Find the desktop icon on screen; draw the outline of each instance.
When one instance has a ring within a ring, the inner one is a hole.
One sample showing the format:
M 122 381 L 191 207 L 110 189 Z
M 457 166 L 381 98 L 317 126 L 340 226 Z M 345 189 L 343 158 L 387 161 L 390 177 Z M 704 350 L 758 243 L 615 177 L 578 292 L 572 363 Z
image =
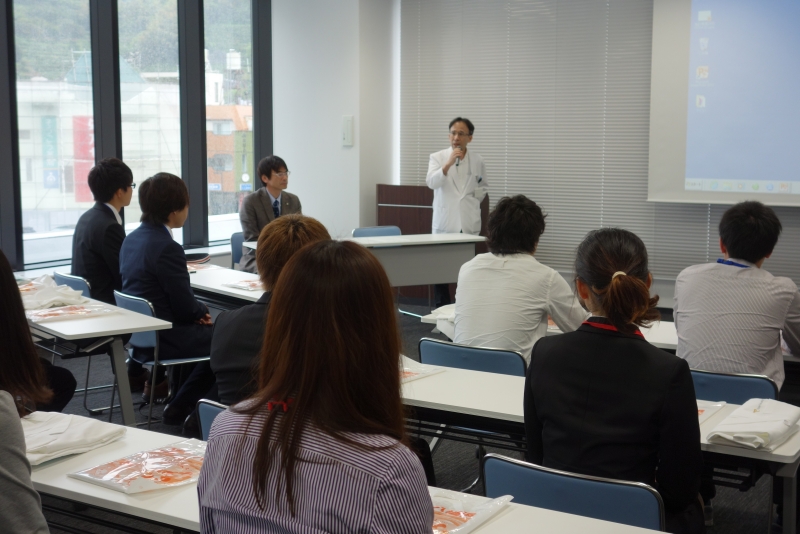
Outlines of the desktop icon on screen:
M 706 106 L 706 97 L 703 95 L 696 95 L 696 107 L 699 108 L 705 108 Z
M 723 182 L 723 191 L 730 191 L 733 189 L 732 184 L 731 182 Z
M 699 11 L 698 14 L 698 22 L 712 22 L 711 10 L 705 10 L 703 11 Z
M 697 80 L 701 80 L 708 79 L 709 77 L 709 68 L 706 64 L 702 66 L 698 66 L 696 70 L 696 78 Z
M 736 185 L 736 189 L 742 191 L 740 190 L 744 190 L 744 183 L 742 182 L 738 182 Z
M 708 52 L 709 38 L 705 37 L 699 39 L 699 47 L 701 52 Z
M 719 186 L 719 183 L 716 181 L 712 181 L 710 185 L 710 188 L 713 190 L 718 190 Z
M 769 182 L 766 186 L 766 190 L 772 192 L 774 189 L 774 184 L 770 183 Z
M 759 184 L 757 183 L 753 183 L 751 186 L 754 191 L 758 191 L 759 189 Z
M 779 189 L 781 193 L 788 193 L 791 191 L 791 187 L 789 183 L 785 182 L 781 182 L 779 186 Z

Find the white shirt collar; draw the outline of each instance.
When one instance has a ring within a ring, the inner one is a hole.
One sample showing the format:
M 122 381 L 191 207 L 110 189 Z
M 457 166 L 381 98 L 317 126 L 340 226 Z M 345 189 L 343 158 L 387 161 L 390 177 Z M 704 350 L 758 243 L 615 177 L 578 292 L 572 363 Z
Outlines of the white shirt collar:
M 120 215 L 118 211 L 113 205 L 109 203 L 105 203 L 105 206 L 109 207 L 112 211 L 118 223 L 118 224 L 122 225 L 123 223 Z
M 164 226 L 167 230 L 170 235 L 170 236 L 174 238 L 172 230 L 168 225 L 164 224 Z
M 269 191 L 269 189 L 265 187 L 270 198 L 271 204 L 274 204 L 275 200 L 278 200 L 280 206 L 280 202 L 282 194 L 281 192 L 278 197 L 273 197 Z

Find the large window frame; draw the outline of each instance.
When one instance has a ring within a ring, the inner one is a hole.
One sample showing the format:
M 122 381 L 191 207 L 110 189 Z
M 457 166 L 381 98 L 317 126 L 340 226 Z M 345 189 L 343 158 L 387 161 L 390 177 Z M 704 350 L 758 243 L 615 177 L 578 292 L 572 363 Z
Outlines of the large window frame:
M 203 0 L 178 0 L 178 21 L 181 128 L 181 156 L 182 176 L 188 187 L 192 209 L 183 231 L 184 248 L 208 247 L 208 223 L 204 54 Z M 71 260 L 27 265 L 24 258 L 20 178 L 20 162 L 18 138 L 13 0 L 0 0 L 0 192 L 0 247 L 15 270 L 52 265 L 67 265 Z M 93 99 L 95 146 L 95 162 L 111 156 L 123 159 L 121 125 L 118 5 L 117 0 L 90 0 Z M 273 149 L 272 98 L 272 33 L 271 0 L 251 0 L 253 55 L 253 91 L 254 167 L 261 158 L 271 154 Z

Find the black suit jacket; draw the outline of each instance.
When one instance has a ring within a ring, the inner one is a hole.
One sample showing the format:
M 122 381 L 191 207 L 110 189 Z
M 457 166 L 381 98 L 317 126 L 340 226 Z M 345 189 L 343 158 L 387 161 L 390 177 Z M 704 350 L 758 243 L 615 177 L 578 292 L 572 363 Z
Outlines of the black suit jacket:
M 112 304 L 116 303 L 112 291 L 121 290 L 122 284 L 119 257 L 125 234 L 123 227 L 118 223 L 114 214 L 108 206 L 98 202 L 80 217 L 74 231 L 72 249 L 72 263 L 71 274 L 85 278 L 89 282 L 92 298 Z
M 256 303 L 221 313 L 215 320 L 210 356 L 210 364 L 216 378 L 220 401 L 227 405 L 233 405 L 248 397 L 256 391 L 258 378 L 258 363 L 263 340 L 263 336 L 272 292 L 265 292 Z
M 702 462 L 697 406 L 689 367 L 684 360 L 658 349 L 639 337 L 601 329 L 585 324 L 575 332 L 543 338 L 534 346 L 525 389 L 525 423 L 530 461 L 543 466 L 583 474 L 655 484 L 670 512 L 682 511 L 697 498 Z
M 190 283 L 185 254 L 182 247 L 174 240 L 165 226 L 143 223 L 127 237 L 120 251 L 120 260 L 122 280 L 122 292 L 146 299 L 153 305 L 156 317 L 173 323 L 172 329 L 159 332 L 161 358 L 208 356 L 210 347 L 211 327 L 194 323 L 208 312 L 207 307 L 195 299 Z

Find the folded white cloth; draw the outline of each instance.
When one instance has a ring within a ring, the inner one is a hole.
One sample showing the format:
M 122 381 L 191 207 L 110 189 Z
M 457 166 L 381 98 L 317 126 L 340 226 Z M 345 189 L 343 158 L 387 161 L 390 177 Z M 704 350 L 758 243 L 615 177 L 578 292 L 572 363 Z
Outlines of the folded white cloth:
M 25 436 L 27 457 L 31 465 L 37 465 L 46 461 L 68 455 L 80 453 L 92 450 L 122 438 L 126 432 L 126 427 L 98 421 L 85 417 L 54 412 L 35 412 L 21 419 Z
M 721 422 L 708 434 L 707 439 L 709 443 L 741 446 L 747 448 L 772 451 L 787 440 L 800 429 L 797 424 L 800 419 L 800 408 L 779 401 L 768 399 L 750 399 Z
M 52 278 L 48 275 L 44 275 L 31 282 L 22 294 L 23 307 L 27 310 L 33 310 L 44 309 L 54 307 L 87 303 L 89 299 L 83 297 L 81 292 L 73 289 L 67 286 L 57 286 Z

